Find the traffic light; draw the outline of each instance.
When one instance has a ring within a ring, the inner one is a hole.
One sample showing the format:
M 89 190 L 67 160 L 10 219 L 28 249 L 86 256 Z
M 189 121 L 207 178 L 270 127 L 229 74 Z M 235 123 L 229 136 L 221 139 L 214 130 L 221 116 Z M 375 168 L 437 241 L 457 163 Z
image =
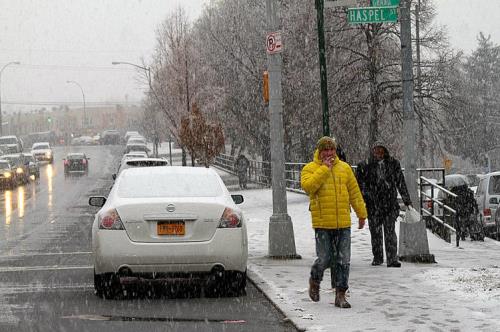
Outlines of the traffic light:
M 52 122 L 51 116 L 48 116 L 47 121 L 49 124 Z
M 263 97 L 266 104 L 269 103 L 269 76 L 268 71 L 264 71 L 263 76 Z

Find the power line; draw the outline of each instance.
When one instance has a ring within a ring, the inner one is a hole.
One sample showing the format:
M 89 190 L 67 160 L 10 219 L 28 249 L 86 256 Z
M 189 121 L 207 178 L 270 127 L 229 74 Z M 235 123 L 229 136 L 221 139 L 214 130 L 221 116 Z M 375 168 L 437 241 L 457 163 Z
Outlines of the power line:
M 2 104 L 11 105 L 37 106 L 63 105 L 82 105 L 82 101 L 68 101 L 70 102 L 62 101 L 54 101 L 32 102 L 16 102 L 2 101 Z M 121 104 L 122 105 L 134 105 L 141 104 L 143 101 L 105 101 L 101 102 L 97 101 L 90 102 L 86 101 L 86 105 L 107 105 L 105 106 Z
M 137 70 L 133 68 L 110 66 L 111 67 L 99 66 L 81 66 L 59 65 L 47 65 L 25 64 L 21 64 L 20 67 L 23 67 L 36 70 L 68 70 L 101 71 L 110 71 L 133 72 L 137 72 Z

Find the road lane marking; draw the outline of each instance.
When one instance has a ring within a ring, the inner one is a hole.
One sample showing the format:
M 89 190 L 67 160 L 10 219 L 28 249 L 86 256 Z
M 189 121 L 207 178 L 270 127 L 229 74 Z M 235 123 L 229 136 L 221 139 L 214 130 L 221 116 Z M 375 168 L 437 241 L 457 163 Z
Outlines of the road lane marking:
M 13 272 L 34 271 L 46 271 L 67 270 L 75 270 L 92 269 L 95 267 L 93 266 L 59 266 L 55 265 L 53 266 L 32 266 L 10 267 L 0 267 L 0 273 L 7 272 Z
M 15 258 L 21 258 L 39 256 L 48 256 L 69 255 L 88 255 L 94 253 L 92 252 L 85 252 L 81 251 L 83 252 L 67 252 L 39 253 L 30 253 L 14 255 L 4 255 L 0 256 L 0 259 Z

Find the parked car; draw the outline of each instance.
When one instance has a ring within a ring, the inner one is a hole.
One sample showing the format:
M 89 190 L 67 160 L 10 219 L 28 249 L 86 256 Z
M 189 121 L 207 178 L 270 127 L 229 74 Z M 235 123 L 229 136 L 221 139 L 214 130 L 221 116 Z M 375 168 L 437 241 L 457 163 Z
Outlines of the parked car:
M 11 189 L 15 187 L 17 183 L 15 170 L 11 165 L 8 160 L 2 159 L 0 159 L 0 183 L 2 187 L 5 187 Z
M 135 152 L 140 151 L 145 152 L 149 154 L 152 151 L 145 145 L 147 144 L 138 143 L 134 143 L 132 144 L 127 144 L 124 153 L 127 154 L 131 152 Z
M 22 153 L 24 160 L 25 164 L 27 161 L 28 165 L 29 175 L 35 179 L 39 179 L 40 177 L 40 167 L 38 162 L 32 153 Z
M 100 141 L 102 145 L 109 145 L 114 144 L 112 145 L 120 144 L 121 138 L 119 131 L 115 130 L 106 130 L 102 133 Z
M 18 153 L 16 154 L 10 154 L 1 156 L 2 159 L 8 160 L 10 164 L 15 171 L 16 175 L 16 181 L 18 184 L 27 183 L 29 182 L 30 175 L 29 172 L 29 163 L 26 163 L 23 154 Z
M 88 175 L 89 166 L 89 162 L 90 158 L 87 157 L 85 153 L 68 153 L 66 157 L 63 159 L 64 171 L 65 176 L 77 174 L 83 174 Z
M 144 137 L 140 136 L 132 136 L 127 140 L 126 144 L 128 145 L 137 144 L 141 144 L 146 145 L 146 139 Z
M 141 136 L 138 131 L 127 131 L 124 137 L 124 142 L 127 142 L 130 137 L 133 136 Z
M 157 167 L 147 168 L 139 167 L 125 170 L 119 176 L 108 197 L 96 196 L 89 198 L 89 205 L 102 208 L 96 214 L 92 228 L 92 247 L 94 263 L 94 287 L 98 296 L 113 298 L 121 289 L 122 277 L 126 277 L 127 283 L 134 279 L 139 283 L 138 277 L 160 281 L 170 277 L 197 279 L 202 280 L 206 296 L 238 295 L 245 293 L 248 246 L 245 216 L 236 205 L 244 201 L 242 195 L 230 195 L 220 176 L 213 169 L 193 167 Z
M 23 143 L 21 139 L 20 140 L 17 136 L 11 135 L 7 135 L 9 136 L 1 136 L 0 139 L 0 148 L 3 152 L 4 153 L 19 153 L 23 151 Z
M 71 145 L 78 146 L 84 145 L 87 146 L 92 145 L 96 145 L 99 143 L 93 138 L 95 137 L 85 136 L 79 136 L 81 137 L 76 137 L 71 140 Z
M 49 142 L 35 142 L 31 148 L 31 152 L 35 158 L 39 161 L 48 161 L 51 165 L 53 162 L 54 157 L 53 155 L 53 151 L 51 147 Z
M 500 202 L 500 172 L 493 172 L 485 175 L 480 179 L 475 196 L 477 202 L 480 215 L 486 233 L 489 234 L 496 232 L 497 226 L 495 222 L 495 216 L 498 209 L 498 205 Z
M 113 175 L 113 179 L 116 179 L 117 175 L 121 173 L 123 170 L 134 167 L 155 167 L 168 166 L 169 164 L 167 160 L 162 158 L 149 158 L 139 157 L 137 158 L 130 158 L 122 159 L 122 161 L 118 168 L 117 173 Z

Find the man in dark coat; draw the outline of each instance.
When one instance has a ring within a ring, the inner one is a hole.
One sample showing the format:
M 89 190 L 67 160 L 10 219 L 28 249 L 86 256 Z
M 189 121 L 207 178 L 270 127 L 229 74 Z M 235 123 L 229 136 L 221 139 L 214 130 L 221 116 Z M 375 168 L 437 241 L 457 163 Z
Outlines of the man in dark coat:
M 247 175 L 249 164 L 250 164 L 248 159 L 242 154 L 240 154 L 237 159 L 235 163 L 236 173 L 237 171 L 238 176 L 240 189 L 247 189 Z
M 371 235 L 372 252 L 374 257 L 372 263 L 374 266 L 383 264 L 383 244 L 385 241 L 385 249 L 388 267 L 400 267 L 401 263 L 398 261 L 397 252 L 397 238 L 395 230 L 395 223 L 399 214 L 400 209 L 397 197 L 397 193 L 399 192 L 405 205 L 409 207 L 412 203 L 406 185 L 403 173 L 399 161 L 391 156 L 384 144 L 377 142 L 373 147 L 368 161 L 360 163 L 357 168 L 356 176 L 365 200 L 368 213 L 369 228 Z

